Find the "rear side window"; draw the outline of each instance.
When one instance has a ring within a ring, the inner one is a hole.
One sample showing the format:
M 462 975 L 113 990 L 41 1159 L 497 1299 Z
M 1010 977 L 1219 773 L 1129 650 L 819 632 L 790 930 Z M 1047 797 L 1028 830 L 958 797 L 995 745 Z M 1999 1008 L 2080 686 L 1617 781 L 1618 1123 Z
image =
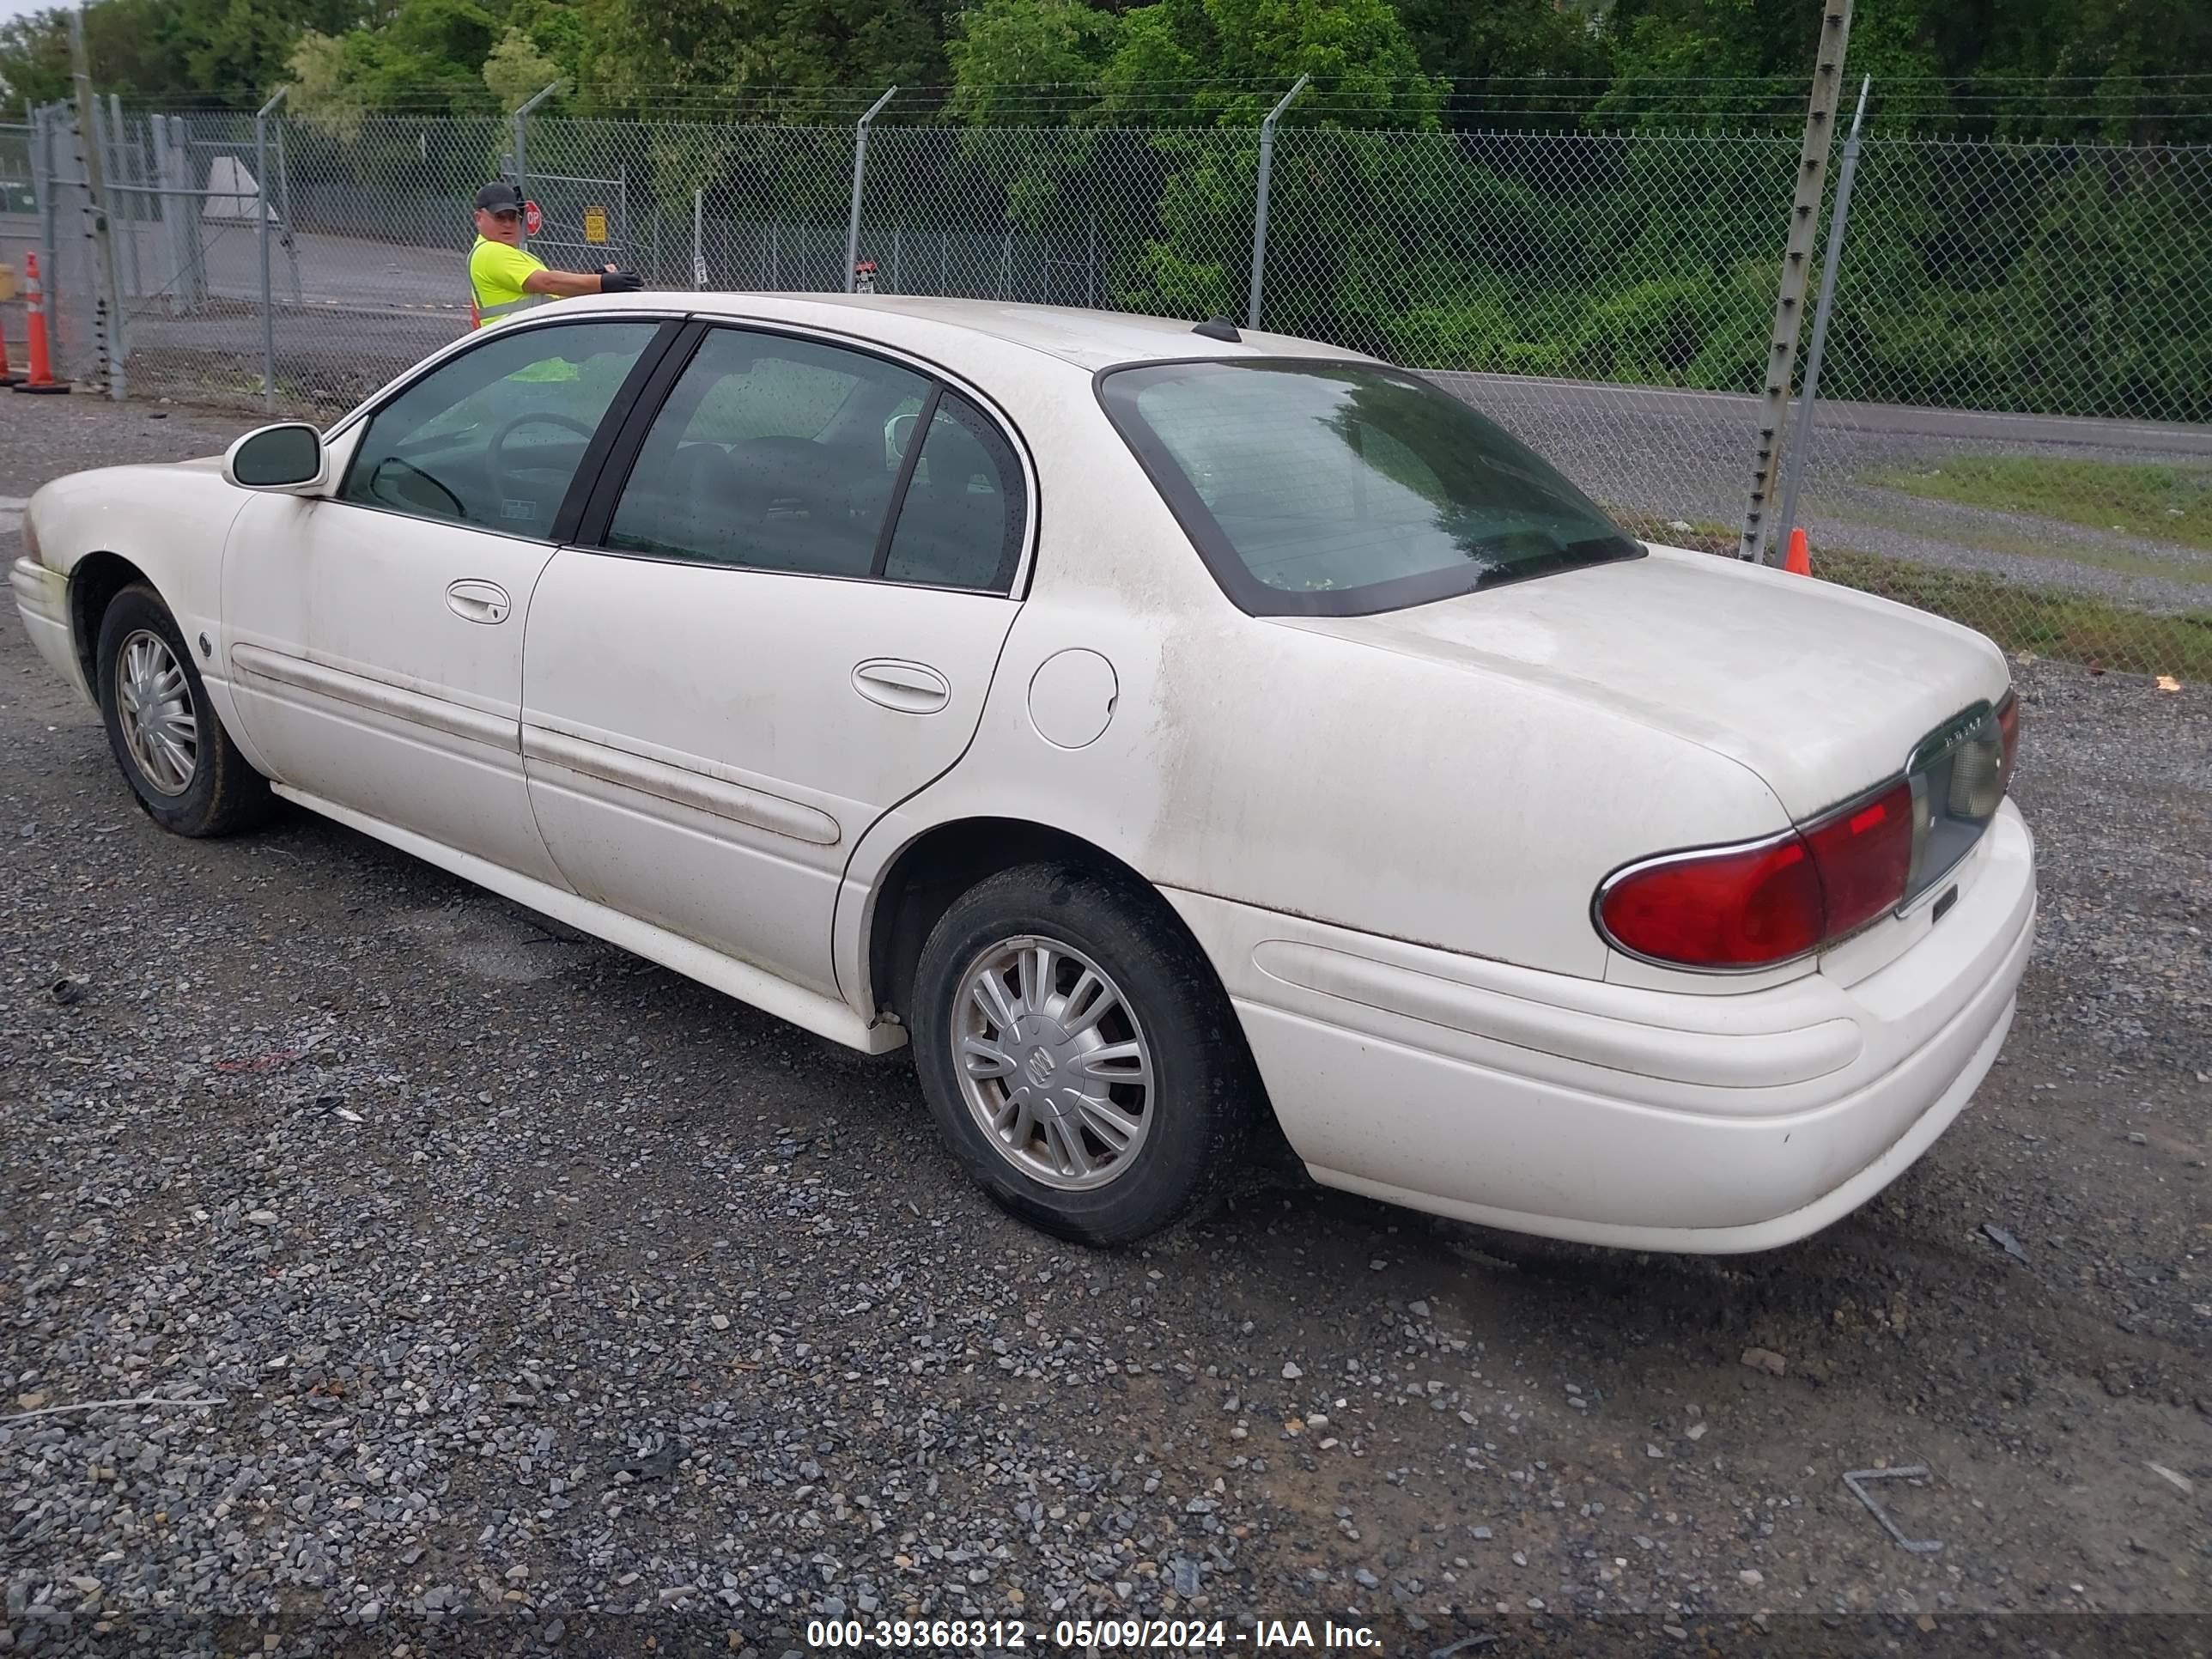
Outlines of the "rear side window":
M 1376 364 L 1258 360 L 1136 366 L 1107 374 L 1099 383 L 1104 406 L 1231 598 L 1251 615 L 1360 615 L 1419 604 L 1551 572 L 1641 556 L 1643 549 L 1552 466 L 1472 408 L 1418 376 Z
M 859 577 L 870 574 L 897 483 L 902 456 L 885 439 L 900 413 L 917 411 L 933 388 L 927 378 L 885 360 L 818 343 L 735 329 L 716 329 L 706 337 L 655 418 L 617 505 L 605 542 L 611 549 L 688 561 L 807 574 Z
M 1026 525 L 1027 496 L 1018 459 L 1001 429 L 971 403 L 922 374 L 884 359 L 823 343 L 734 328 L 718 328 L 706 336 L 653 421 L 619 497 L 605 539 L 609 550 L 733 567 L 1005 592 L 1011 584 Z
M 1005 592 L 1014 577 L 1026 520 L 1026 492 L 1018 458 L 1000 429 L 965 398 L 948 391 L 941 393 L 901 505 L 882 574 L 891 580 Z M 902 451 L 906 439 L 895 427 L 890 441 Z

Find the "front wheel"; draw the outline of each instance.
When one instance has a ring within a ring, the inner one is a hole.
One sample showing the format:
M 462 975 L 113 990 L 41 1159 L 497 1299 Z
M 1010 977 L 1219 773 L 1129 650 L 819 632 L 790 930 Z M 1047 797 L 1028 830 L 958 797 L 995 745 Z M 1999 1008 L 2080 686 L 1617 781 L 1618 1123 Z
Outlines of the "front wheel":
M 274 803 L 265 781 L 254 772 L 221 724 L 173 617 L 150 586 L 136 583 L 116 594 L 101 617 L 95 656 L 99 701 L 113 756 L 143 810 L 166 830 L 193 837 L 218 836 L 248 827 L 265 817 Z
M 1260 1087 L 1234 1013 L 1204 957 L 1160 899 L 1127 879 L 1080 869 L 1033 864 L 992 876 L 956 901 L 932 932 L 919 962 L 911 1025 L 920 1080 L 941 1132 L 963 1164 L 1001 1206 L 1052 1233 L 1081 1242 L 1121 1245 L 1159 1231 L 1190 1211 L 1237 1166 L 1258 1107 Z

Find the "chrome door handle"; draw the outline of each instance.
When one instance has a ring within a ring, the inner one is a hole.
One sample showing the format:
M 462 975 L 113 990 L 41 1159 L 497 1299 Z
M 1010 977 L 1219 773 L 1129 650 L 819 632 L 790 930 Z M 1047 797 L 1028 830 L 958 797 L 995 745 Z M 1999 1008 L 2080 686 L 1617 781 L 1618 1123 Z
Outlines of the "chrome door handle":
M 510 598 L 504 589 L 489 581 L 471 579 L 454 581 L 447 588 L 446 601 L 449 609 L 466 621 L 485 624 L 495 624 L 504 621 L 511 610 Z
M 925 665 L 900 659 L 872 659 L 858 665 L 852 674 L 854 689 L 866 698 L 898 712 L 921 714 L 941 711 L 950 702 L 951 686 L 945 676 Z

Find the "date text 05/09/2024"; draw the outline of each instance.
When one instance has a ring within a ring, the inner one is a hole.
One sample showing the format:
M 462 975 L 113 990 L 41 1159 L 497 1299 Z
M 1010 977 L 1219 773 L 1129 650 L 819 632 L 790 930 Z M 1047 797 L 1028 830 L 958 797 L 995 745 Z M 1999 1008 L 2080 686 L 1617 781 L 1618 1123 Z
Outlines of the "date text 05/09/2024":
M 805 1631 L 808 1645 L 816 1650 L 934 1651 L 971 1650 L 1008 1651 L 1034 1648 L 1088 1652 L 1151 1650 L 1179 1651 L 1244 1649 L 1249 1650 L 1379 1650 L 1382 1644 L 1370 1627 L 1326 1620 L 1260 1620 L 1247 1629 L 1217 1620 L 1062 1620 L 1048 1625 L 1002 1620 L 939 1619 L 908 1620 L 816 1620 L 809 1621 Z

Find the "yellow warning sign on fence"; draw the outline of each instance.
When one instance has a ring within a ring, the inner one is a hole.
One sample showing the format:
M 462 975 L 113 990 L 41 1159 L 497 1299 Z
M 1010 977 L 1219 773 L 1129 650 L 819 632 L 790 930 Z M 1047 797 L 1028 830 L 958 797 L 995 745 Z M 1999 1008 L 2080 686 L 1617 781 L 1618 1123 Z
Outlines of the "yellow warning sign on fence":
M 584 237 L 586 241 L 592 244 L 604 244 L 608 240 L 607 210 L 602 206 L 586 206 L 583 212 Z

